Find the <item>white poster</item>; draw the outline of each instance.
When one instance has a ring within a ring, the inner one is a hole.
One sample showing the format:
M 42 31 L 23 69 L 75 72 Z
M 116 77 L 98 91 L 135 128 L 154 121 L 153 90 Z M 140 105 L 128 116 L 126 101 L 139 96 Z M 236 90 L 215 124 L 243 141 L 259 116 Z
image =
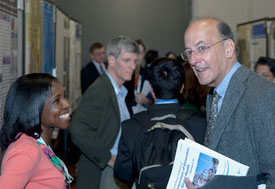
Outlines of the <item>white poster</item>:
M 64 14 L 61 10 L 57 8 L 56 11 L 56 32 L 55 30 L 56 36 L 56 49 L 55 53 L 56 71 L 56 75 L 59 80 L 63 86 L 65 91 L 65 96 L 68 97 L 69 89 L 69 79 L 68 81 L 69 75 L 69 39 L 70 35 L 69 24 L 69 17 Z
M 70 20 L 70 53 L 69 74 L 69 84 L 70 82 L 69 91 L 69 99 L 71 103 L 72 107 L 72 111 L 76 109 L 80 101 L 81 95 L 80 75 L 81 69 L 81 25 L 75 21 L 74 20 Z

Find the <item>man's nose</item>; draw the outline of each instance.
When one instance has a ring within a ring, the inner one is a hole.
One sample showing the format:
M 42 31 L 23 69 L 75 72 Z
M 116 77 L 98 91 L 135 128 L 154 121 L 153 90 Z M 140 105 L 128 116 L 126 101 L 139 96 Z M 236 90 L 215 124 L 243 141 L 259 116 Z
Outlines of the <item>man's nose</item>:
M 70 108 L 70 103 L 68 99 L 64 98 L 62 102 L 63 107 L 66 108 Z
M 136 66 L 136 61 L 134 60 L 132 61 L 131 62 L 131 69 L 135 70 Z
M 192 52 L 189 58 L 188 57 L 188 61 L 191 65 L 195 65 L 198 60 L 198 54 L 194 51 L 192 51 Z

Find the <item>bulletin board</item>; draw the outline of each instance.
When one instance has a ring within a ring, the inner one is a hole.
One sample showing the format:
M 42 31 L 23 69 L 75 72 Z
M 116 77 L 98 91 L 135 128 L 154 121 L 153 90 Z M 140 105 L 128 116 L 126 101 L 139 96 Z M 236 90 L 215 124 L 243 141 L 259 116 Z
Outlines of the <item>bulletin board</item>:
M 12 83 L 16 80 L 18 72 L 18 64 L 17 60 L 18 46 L 18 29 L 17 6 L 17 1 L 13 0 L 0 0 L 0 128 L 3 123 L 3 116 L 4 106 L 6 98 L 7 93 Z
M 269 47 L 268 46 L 268 33 L 270 22 L 270 18 L 263 18 L 261 19 L 255 20 L 240 24 L 237 25 L 237 40 L 238 56 L 238 60 L 243 64 L 252 70 L 254 70 L 254 66 L 256 62 L 260 56 L 268 56 Z
M 25 0 L 25 72 L 26 74 L 31 73 L 38 72 L 42 72 L 42 15 L 41 4 L 40 0 Z
M 82 32 L 80 23 L 74 20 L 70 19 L 70 52 L 69 73 L 69 84 L 70 82 L 69 91 L 69 99 L 71 103 L 73 111 L 74 110 L 75 110 L 78 105 L 80 101 L 81 95 L 80 79 L 81 63 L 81 38 Z
M 269 25 L 268 26 L 268 45 L 269 49 L 268 52 L 268 56 L 275 59 L 275 18 L 272 18 Z
M 254 67 L 259 57 L 263 56 L 267 56 L 267 32 L 266 34 L 267 21 L 262 21 L 260 22 L 256 22 L 252 24 L 252 30 L 251 49 L 251 69 L 254 70 Z
M 250 24 L 244 24 L 246 25 L 241 25 L 237 26 L 237 58 L 240 63 L 249 68 L 251 67 L 251 39 L 252 25 Z
M 61 83 L 64 88 L 65 92 L 65 96 L 68 97 L 69 89 L 69 51 L 70 45 L 69 47 L 70 41 L 70 20 L 68 16 L 58 7 L 56 9 L 56 28 L 55 32 L 56 34 L 55 41 L 56 39 L 55 46 L 56 46 L 55 51 L 56 74 L 57 77 Z
M 54 74 L 53 70 L 55 66 L 54 64 L 55 44 L 54 38 L 55 34 L 55 23 L 54 25 L 55 17 L 55 5 L 49 3 L 45 1 L 42 1 L 42 21 L 43 25 L 42 36 L 42 61 L 43 67 L 42 72 L 48 73 L 50 74 Z

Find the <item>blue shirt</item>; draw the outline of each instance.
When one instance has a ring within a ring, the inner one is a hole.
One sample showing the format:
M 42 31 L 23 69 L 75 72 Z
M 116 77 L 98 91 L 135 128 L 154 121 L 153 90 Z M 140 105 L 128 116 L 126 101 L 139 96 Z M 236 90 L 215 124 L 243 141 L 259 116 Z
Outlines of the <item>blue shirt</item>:
M 223 79 L 221 83 L 219 84 L 217 88 L 214 89 L 221 97 L 218 103 L 218 112 L 220 112 L 220 111 L 224 97 L 226 93 L 226 91 L 227 89 L 232 76 L 233 76 L 233 75 L 241 65 L 238 61 L 236 61 L 232 68 L 230 70 Z
M 120 113 L 120 118 L 121 122 L 125 120 L 130 118 L 130 115 L 128 111 L 127 107 L 125 103 L 125 98 L 128 92 L 126 88 L 123 85 L 119 88 L 117 84 L 110 74 L 106 71 L 106 73 L 110 80 L 114 88 L 118 104 Z M 117 155 L 118 151 L 118 145 L 121 134 L 121 124 L 120 126 L 119 132 L 118 134 L 115 142 L 114 145 L 110 151 L 112 155 Z

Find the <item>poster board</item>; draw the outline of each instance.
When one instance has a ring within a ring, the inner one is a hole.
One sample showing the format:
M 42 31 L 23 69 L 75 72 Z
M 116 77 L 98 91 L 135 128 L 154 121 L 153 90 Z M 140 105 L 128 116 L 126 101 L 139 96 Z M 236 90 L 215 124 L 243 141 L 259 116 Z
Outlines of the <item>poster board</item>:
M 69 17 L 59 8 L 57 6 L 56 11 L 56 26 L 55 31 L 56 35 L 55 40 L 55 54 L 56 76 L 59 80 L 64 88 L 65 92 L 65 96 L 68 97 L 69 89 L 69 51 L 70 45 L 69 47 L 70 37 L 70 25 L 69 21 L 70 21 Z
M 18 29 L 17 6 L 17 1 L 13 0 L 0 0 L 0 128 L 3 123 L 3 114 L 6 97 L 8 91 L 11 85 L 15 80 L 17 78 L 18 70 L 17 53 L 18 55 Z
M 275 18 L 272 18 L 269 23 L 271 24 L 268 24 L 267 32 L 268 34 L 268 56 L 275 59 Z
M 24 0 L 18 0 L 17 7 L 17 12 L 18 28 L 18 32 L 17 38 L 18 36 L 17 45 L 18 43 L 17 48 L 18 48 L 17 53 L 17 64 L 18 66 L 17 77 L 20 77 L 24 72 L 24 13 Z
M 251 64 L 251 58 L 250 60 L 251 52 L 251 39 L 252 25 L 250 24 L 247 24 L 243 25 L 237 26 L 237 47 L 238 51 L 237 58 L 240 63 L 249 68 L 250 68 Z
M 258 60 L 259 57 L 263 56 L 267 56 L 267 32 L 266 34 L 267 21 L 263 21 L 259 22 L 256 22 L 252 24 L 252 28 L 251 51 L 251 63 L 250 67 L 253 71 L 257 60 Z
M 251 21 L 237 25 L 237 42 L 238 54 L 237 56 L 240 63 L 246 66 L 252 70 L 254 70 L 254 66 L 256 62 L 260 56 L 268 56 L 268 52 L 269 50 L 267 28 L 269 27 L 270 23 L 270 18 L 264 18 L 252 21 Z
M 80 101 L 81 95 L 80 79 L 81 63 L 81 25 L 80 23 L 74 20 L 70 19 L 70 51 L 69 72 L 69 84 L 70 82 L 69 89 L 69 99 L 71 103 L 72 110 L 75 110 L 78 105 Z
M 25 0 L 25 72 L 26 74 L 36 72 L 41 72 L 42 70 L 42 15 L 41 4 L 40 0 Z
M 55 5 L 52 4 L 46 1 L 41 1 L 42 7 L 42 55 L 42 72 L 48 73 L 53 75 L 54 74 L 53 70 L 55 66 L 54 64 L 55 44 L 55 37 L 54 39 L 55 33 L 55 23 L 54 25 L 55 19 Z

